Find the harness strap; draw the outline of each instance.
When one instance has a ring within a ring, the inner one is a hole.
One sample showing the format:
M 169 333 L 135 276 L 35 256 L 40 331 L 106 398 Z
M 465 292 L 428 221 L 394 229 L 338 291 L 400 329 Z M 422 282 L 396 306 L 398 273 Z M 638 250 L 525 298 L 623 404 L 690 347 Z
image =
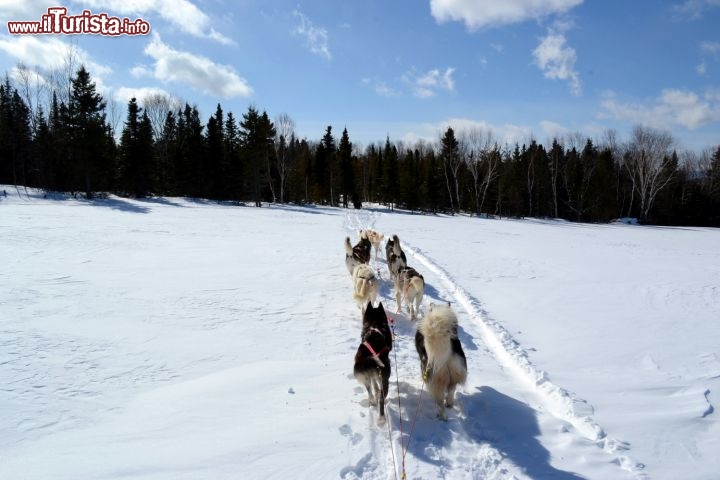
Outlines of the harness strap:
M 369 342 L 365 341 L 364 340 L 363 344 L 371 353 L 373 357 L 374 358 L 378 358 L 380 354 L 381 354 L 387 350 L 389 350 L 387 346 L 385 346 L 378 352 L 376 352 L 370 344 Z

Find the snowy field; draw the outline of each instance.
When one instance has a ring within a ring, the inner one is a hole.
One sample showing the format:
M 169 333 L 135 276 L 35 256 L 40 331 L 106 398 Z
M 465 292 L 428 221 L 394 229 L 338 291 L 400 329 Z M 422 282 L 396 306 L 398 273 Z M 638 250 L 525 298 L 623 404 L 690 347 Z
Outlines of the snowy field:
M 720 230 L 413 215 L 378 208 L 361 210 L 281 206 L 256 208 L 170 198 L 139 201 L 115 198 L 93 201 L 44 197 L 2 185 L 9 196 L 0 198 L 0 479 L 400 479 L 404 467 L 408 479 L 717 479 L 720 467 L 720 265 Z M 365 227 L 400 236 L 410 264 L 424 275 L 427 285 L 422 311 L 432 302 L 450 302 L 460 320 L 460 339 L 467 355 L 469 376 L 446 423 L 435 418 L 435 408 L 422 386 L 413 339 L 415 326 L 397 310 L 384 256 L 372 261 L 384 280 L 380 299 L 395 320 L 396 338 L 387 427 L 377 427 L 364 390 L 351 375 L 361 324 L 344 261 L 343 239 Z

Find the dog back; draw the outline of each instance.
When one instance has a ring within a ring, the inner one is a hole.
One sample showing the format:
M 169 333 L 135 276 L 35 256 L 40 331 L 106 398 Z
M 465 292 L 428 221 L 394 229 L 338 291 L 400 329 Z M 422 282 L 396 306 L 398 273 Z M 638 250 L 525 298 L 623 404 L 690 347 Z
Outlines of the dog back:
M 450 307 L 431 304 L 426 315 L 418 325 L 415 341 L 424 371 L 428 373 L 449 367 L 449 373 L 452 378 L 453 383 L 464 383 L 467 375 L 467 365 L 465 355 L 458 337 L 458 324 L 457 317 Z

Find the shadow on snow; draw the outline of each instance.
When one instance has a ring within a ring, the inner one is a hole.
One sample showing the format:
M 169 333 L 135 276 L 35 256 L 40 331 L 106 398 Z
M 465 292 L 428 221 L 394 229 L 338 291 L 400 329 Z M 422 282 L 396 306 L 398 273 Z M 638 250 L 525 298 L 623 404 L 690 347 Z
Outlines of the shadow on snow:
M 436 406 L 426 390 L 422 390 L 422 402 L 411 438 L 409 432 L 418 405 L 421 399 L 421 390 L 405 382 L 400 382 L 400 400 L 403 407 L 403 419 L 402 444 L 418 460 L 440 467 L 452 468 L 454 460 L 438 453 L 445 448 L 452 448 L 453 439 L 467 434 L 467 440 L 479 444 L 487 444 L 499 452 L 505 458 L 521 469 L 531 478 L 559 480 L 584 480 L 583 476 L 552 467 L 550 452 L 537 440 L 541 433 L 534 410 L 527 405 L 488 386 L 481 387 L 469 395 L 458 394 L 457 402 L 463 412 L 459 414 L 456 408 L 448 412 L 449 420 L 445 422 L 436 419 Z M 393 426 L 399 426 L 397 398 L 388 398 L 388 414 Z M 463 451 L 462 456 L 472 455 L 472 451 Z

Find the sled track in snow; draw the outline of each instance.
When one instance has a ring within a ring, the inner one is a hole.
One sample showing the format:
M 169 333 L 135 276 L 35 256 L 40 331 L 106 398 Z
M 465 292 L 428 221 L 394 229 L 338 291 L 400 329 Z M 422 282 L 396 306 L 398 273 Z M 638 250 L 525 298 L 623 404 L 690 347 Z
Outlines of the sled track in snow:
M 622 468 L 631 472 L 639 479 L 647 479 L 643 464 L 633 459 L 628 453 L 629 447 L 626 443 L 612 438 L 591 416 L 593 409 L 587 402 L 572 395 L 567 391 L 552 382 L 546 372 L 535 367 L 528 358 L 528 354 L 501 324 L 490 319 L 487 313 L 482 308 L 479 301 L 474 298 L 448 273 L 420 249 L 403 239 L 403 250 L 426 269 L 440 279 L 445 289 L 451 292 L 455 301 L 475 324 L 480 327 L 483 336 L 482 340 L 502 367 L 511 372 L 519 382 L 523 383 L 531 390 L 537 393 L 545 409 L 553 415 L 571 424 L 583 436 L 597 445 L 610 455 L 614 456 L 613 461 Z
M 423 269 L 423 274 L 428 273 L 439 280 L 442 286 L 451 296 L 453 301 L 480 331 L 482 336 L 481 340 L 501 367 L 510 373 L 514 379 L 528 390 L 535 393 L 543 409 L 552 415 L 572 425 L 578 434 L 595 444 L 611 457 L 611 461 L 640 480 L 645 480 L 650 478 L 644 470 L 645 466 L 630 455 L 628 444 L 612 437 L 592 418 L 594 409 L 588 402 L 579 398 L 551 381 L 547 372 L 537 368 L 530 360 L 528 354 L 505 328 L 498 322 L 492 319 L 482 307 L 479 301 L 466 290 L 442 267 L 425 252 L 403 238 L 402 243 L 403 249 L 410 258 Z M 345 229 L 355 233 L 364 228 L 374 228 L 374 224 L 382 214 L 378 212 L 360 211 L 345 215 Z M 498 460 L 502 455 L 490 446 L 482 445 L 483 450 L 492 450 L 486 452 L 488 457 L 495 459 L 493 470 L 500 467 Z M 381 296 L 385 304 L 394 304 L 394 297 L 386 292 Z M 395 438 L 396 450 L 401 452 L 399 439 Z M 447 465 L 452 470 L 453 459 L 446 458 Z M 397 404 L 389 403 L 397 409 Z
M 377 260 L 373 251 L 370 264 L 380 274 L 381 288 L 378 298 L 385 305 L 386 311 L 395 321 L 394 330 L 396 334 L 391 355 L 392 370 L 389 394 L 386 405 L 387 425 L 379 427 L 374 424 L 377 412 L 369 411 L 360 415 L 368 414 L 369 446 L 370 452 L 363 456 L 357 465 L 345 468 L 341 473 L 341 477 L 348 480 L 363 479 L 402 479 L 404 463 L 406 467 L 407 478 L 486 479 L 509 479 L 524 480 L 529 478 L 513 464 L 507 461 L 502 453 L 487 442 L 474 439 L 467 429 L 476 430 L 480 428 L 466 418 L 461 396 L 457 397 L 456 406 L 445 423 L 436 419 L 434 413 L 436 408 L 426 389 L 422 392 L 419 362 L 414 343 L 415 325 L 406 318 L 404 313 L 394 312 L 395 296 L 385 261 Z M 377 212 L 360 211 L 345 214 L 344 227 L 354 244 L 360 229 L 374 229 L 374 224 L 382 214 Z M 355 392 L 365 398 L 365 388 L 357 388 Z M 417 428 L 411 433 L 415 419 Z M 403 449 L 407 455 L 403 464 Z M 367 401 L 362 399 L 361 405 L 365 406 Z

